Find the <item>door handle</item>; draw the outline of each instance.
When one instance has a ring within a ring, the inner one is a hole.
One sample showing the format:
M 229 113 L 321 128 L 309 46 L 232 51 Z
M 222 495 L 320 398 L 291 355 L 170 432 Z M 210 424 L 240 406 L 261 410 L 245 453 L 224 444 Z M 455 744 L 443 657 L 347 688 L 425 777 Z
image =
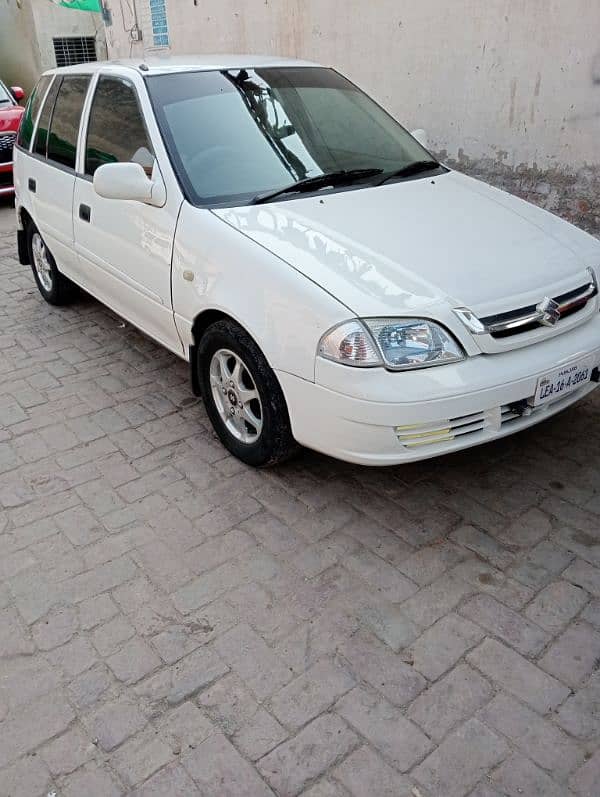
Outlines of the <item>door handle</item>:
M 79 218 L 85 222 L 89 223 L 91 219 L 91 209 L 88 205 L 80 204 L 79 209 Z
M 35 193 L 36 191 L 36 180 L 32 178 L 28 178 L 28 185 L 29 191 Z

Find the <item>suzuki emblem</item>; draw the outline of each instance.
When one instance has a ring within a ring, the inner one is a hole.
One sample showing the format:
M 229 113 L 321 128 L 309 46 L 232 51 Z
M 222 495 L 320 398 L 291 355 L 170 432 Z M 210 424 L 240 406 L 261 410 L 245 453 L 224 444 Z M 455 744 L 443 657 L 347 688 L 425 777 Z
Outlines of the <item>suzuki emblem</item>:
M 536 309 L 540 315 L 539 323 L 546 326 L 551 326 L 555 325 L 561 316 L 558 303 L 549 297 L 545 297 L 536 307 Z

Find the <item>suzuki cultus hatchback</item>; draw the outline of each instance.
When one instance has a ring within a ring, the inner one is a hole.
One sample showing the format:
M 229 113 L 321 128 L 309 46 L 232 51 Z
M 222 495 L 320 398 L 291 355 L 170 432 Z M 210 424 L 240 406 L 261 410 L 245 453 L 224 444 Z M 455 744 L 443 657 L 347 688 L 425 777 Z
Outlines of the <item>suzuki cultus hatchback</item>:
M 51 304 L 67 303 L 79 285 L 147 334 L 190 363 L 192 381 L 223 444 L 246 464 L 265 465 L 284 460 L 300 444 L 351 462 L 380 465 L 409 462 L 486 442 L 536 424 L 597 388 L 600 358 L 600 320 L 597 283 L 600 242 L 547 212 L 444 166 L 427 150 L 423 130 L 412 135 L 364 93 L 333 69 L 281 58 L 238 55 L 87 64 L 46 72 L 28 103 L 15 152 L 19 257 L 31 266 L 41 294 Z

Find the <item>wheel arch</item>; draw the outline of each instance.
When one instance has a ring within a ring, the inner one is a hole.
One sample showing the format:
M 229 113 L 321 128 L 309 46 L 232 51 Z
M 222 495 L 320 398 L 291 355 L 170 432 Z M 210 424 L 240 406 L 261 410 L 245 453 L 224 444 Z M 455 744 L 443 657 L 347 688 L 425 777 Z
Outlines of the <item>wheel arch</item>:
M 257 343 L 255 338 L 249 331 L 238 319 L 223 311 L 214 308 L 202 310 L 194 319 L 191 330 L 193 343 L 189 347 L 189 355 L 191 382 L 193 393 L 197 396 L 201 396 L 198 368 L 198 362 L 197 351 L 198 345 L 205 331 L 214 323 L 220 320 L 228 320 L 238 325 Z
M 17 234 L 17 240 L 18 256 L 20 264 L 25 265 L 31 265 L 27 237 L 28 229 L 30 225 L 35 224 L 31 215 L 25 207 L 22 206 L 17 209 L 17 219 L 18 223 Z

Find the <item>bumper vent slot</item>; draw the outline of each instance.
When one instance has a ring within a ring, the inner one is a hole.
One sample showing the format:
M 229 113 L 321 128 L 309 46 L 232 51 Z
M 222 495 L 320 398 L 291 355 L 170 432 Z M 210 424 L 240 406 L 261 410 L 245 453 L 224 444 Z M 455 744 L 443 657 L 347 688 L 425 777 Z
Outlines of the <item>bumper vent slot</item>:
M 435 423 L 403 426 L 394 427 L 399 441 L 405 448 L 415 448 L 452 440 L 460 436 L 482 431 L 489 423 L 484 412 L 479 412 Z
M 551 402 L 535 407 L 529 405 L 527 397 L 513 403 L 466 415 L 431 423 L 399 426 L 393 428 L 400 444 L 407 449 L 415 449 L 430 446 L 436 446 L 441 454 L 445 450 L 451 450 L 462 447 L 456 444 L 448 445 L 454 441 L 464 440 L 471 435 L 479 435 L 483 432 L 485 438 L 493 439 L 509 426 L 514 424 L 519 428 L 532 424 L 531 418 L 543 417 L 550 409 L 555 411 L 573 403 L 581 396 L 582 389 L 577 389 Z

